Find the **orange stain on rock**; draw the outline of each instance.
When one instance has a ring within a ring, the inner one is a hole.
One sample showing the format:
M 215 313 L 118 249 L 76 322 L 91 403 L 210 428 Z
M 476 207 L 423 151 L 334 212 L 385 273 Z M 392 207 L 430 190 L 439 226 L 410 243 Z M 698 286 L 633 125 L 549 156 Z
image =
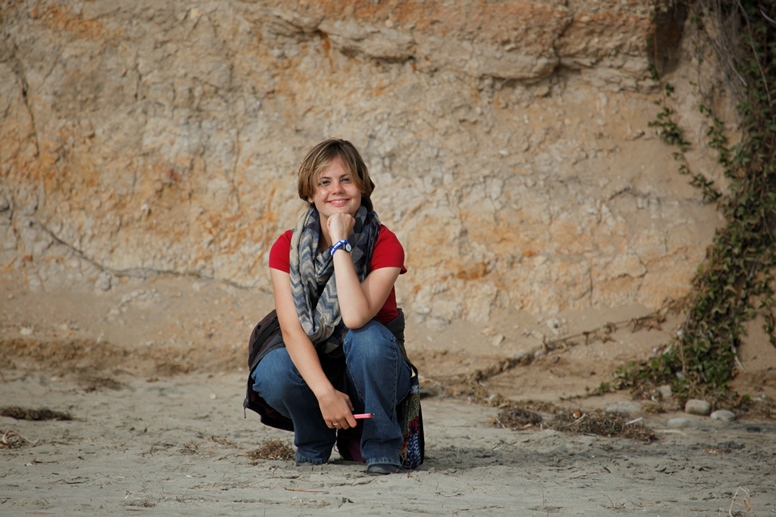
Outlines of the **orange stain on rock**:
M 30 16 L 34 19 L 38 19 L 49 27 L 56 30 L 68 32 L 79 38 L 91 40 L 109 40 L 117 38 L 123 34 L 122 31 L 107 28 L 103 23 L 95 19 L 86 19 L 64 7 L 51 5 L 42 7 L 33 7 L 30 11 Z

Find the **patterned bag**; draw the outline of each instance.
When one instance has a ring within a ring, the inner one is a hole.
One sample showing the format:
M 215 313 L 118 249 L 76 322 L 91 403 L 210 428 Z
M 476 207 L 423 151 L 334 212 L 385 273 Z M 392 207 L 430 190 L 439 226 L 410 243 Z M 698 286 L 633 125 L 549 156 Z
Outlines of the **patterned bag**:
M 404 438 L 404 443 L 400 455 L 402 462 L 402 467 L 406 469 L 415 469 L 423 463 L 425 448 L 419 382 L 417 369 L 412 365 L 413 374 L 411 378 L 411 382 L 410 391 L 408 395 L 397 408 L 398 414 L 398 419 L 402 426 L 402 430 Z

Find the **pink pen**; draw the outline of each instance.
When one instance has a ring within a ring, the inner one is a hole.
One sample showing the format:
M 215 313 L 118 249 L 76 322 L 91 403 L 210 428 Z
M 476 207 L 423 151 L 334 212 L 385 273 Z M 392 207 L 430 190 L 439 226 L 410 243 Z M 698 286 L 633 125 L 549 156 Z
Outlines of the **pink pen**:
M 372 413 L 364 413 L 362 414 L 354 414 L 353 417 L 358 420 L 359 419 L 369 419 L 374 417 L 374 414 Z

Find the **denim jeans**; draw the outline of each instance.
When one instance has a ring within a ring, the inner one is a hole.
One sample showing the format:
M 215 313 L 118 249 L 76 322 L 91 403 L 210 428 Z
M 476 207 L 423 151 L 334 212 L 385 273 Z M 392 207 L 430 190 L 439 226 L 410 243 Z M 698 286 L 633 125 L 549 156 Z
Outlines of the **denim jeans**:
M 361 451 L 368 464 L 379 463 L 401 466 L 399 455 L 403 442 L 401 427 L 397 419 L 396 407 L 409 393 L 411 371 L 393 334 L 379 322 L 372 320 L 361 328 L 348 331 L 343 344 L 346 365 L 347 391 L 356 413 L 374 413 L 374 418 L 357 421 L 362 426 Z M 336 440 L 336 431 L 326 426 L 316 398 L 293 364 L 285 347 L 271 352 L 261 360 L 253 375 L 254 383 L 253 388 L 270 406 L 293 422 L 295 431 L 296 459 L 298 463 L 322 464 L 327 462 Z

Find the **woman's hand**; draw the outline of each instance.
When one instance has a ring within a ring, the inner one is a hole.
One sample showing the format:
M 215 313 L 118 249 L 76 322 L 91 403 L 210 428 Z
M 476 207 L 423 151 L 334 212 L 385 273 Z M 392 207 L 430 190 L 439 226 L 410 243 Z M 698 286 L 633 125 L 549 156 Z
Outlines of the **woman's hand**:
M 332 244 L 340 240 L 347 240 L 355 225 L 355 221 L 354 217 L 346 213 L 335 213 L 328 217 L 327 222 L 328 233 L 332 240 Z
M 334 429 L 347 429 L 351 427 L 355 427 L 357 423 L 352 413 L 353 407 L 348 395 L 342 392 L 333 389 L 332 391 L 322 396 L 318 399 L 320 409 L 327 426 Z

